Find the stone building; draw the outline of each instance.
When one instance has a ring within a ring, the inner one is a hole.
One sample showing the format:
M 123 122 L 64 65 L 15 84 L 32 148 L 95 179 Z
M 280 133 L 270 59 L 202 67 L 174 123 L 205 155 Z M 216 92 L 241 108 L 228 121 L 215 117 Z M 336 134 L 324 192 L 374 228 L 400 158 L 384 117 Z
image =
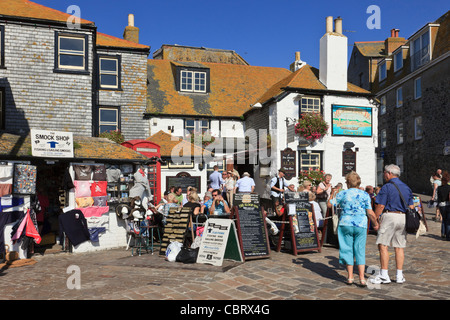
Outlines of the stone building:
M 378 150 L 379 162 L 379 175 L 382 174 L 383 166 L 392 163 L 398 164 L 402 169 L 402 179 L 412 187 L 415 192 L 431 193 L 429 178 L 438 167 L 447 171 L 450 167 L 450 127 L 448 123 L 450 116 L 449 99 L 450 85 L 449 36 L 449 20 L 450 16 L 449 11 L 435 21 L 423 26 L 407 39 L 398 37 L 398 30 L 394 30 L 390 38 L 386 39 L 384 51 L 387 55 L 378 62 L 376 76 L 372 83 L 372 89 L 380 102 L 379 113 L 379 146 Z M 350 62 L 349 69 L 349 74 L 355 74 L 354 66 Z
M 148 135 L 148 129 L 142 117 L 146 107 L 146 83 L 147 59 L 150 48 L 132 41 L 121 39 L 97 32 L 96 23 L 83 19 L 76 20 L 68 14 L 25 0 L 3 0 L 0 7 L 0 129 L 11 132 L 26 133 L 32 128 L 50 130 L 74 132 L 78 135 L 87 136 L 96 136 L 102 131 L 120 129 L 127 140 Z

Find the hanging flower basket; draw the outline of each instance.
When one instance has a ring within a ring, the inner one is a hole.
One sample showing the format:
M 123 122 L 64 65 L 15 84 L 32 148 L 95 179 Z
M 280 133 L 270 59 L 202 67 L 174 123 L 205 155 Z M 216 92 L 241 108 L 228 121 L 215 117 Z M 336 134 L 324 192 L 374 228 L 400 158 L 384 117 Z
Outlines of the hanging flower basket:
M 305 181 L 310 181 L 314 187 L 315 186 L 316 186 L 321 182 L 325 180 L 325 172 L 322 170 L 303 170 L 302 172 L 301 170 L 298 179 L 298 181 L 300 185 Z
M 301 117 L 295 126 L 295 133 L 301 137 L 305 139 L 311 144 L 315 141 L 319 140 L 325 136 L 328 132 L 329 126 L 320 113 L 303 113 Z

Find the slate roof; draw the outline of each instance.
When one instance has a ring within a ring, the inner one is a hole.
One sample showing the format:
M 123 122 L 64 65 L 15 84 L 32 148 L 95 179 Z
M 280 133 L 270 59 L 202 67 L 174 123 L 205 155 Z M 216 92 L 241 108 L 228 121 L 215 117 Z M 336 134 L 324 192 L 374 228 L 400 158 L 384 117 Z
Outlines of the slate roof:
M 105 138 L 101 138 L 78 136 L 74 136 L 74 159 L 83 160 L 102 160 L 140 162 L 149 160 L 148 158 L 137 152 L 129 148 L 125 147 Z M 1 132 L 0 135 L 0 157 L 10 158 L 31 158 L 32 156 L 30 135 L 24 136 Z
M 96 40 L 97 47 L 101 47 L 122 48 L 132 48 L 139 49 L 150 50 L 150 47 L 142 44 L 135 43 L 131 41 L 126 40 L 105 34 L 103 33 L 97 32 L 97 42 Z
M 181 115 L 219 117 L 239 117 L 249 110 L 251 105 L 275 83 L 288 76 L 291 72 L 287 69 L 216 63 L 190 63 L 194 67 L 201 67 L 210 69 L 210 92 L 206 94 L 179 93 L 176 89 L 176 67 L 180 65 L 188 65 L 188 63 L 179 63 L 167 60 L 148 60 L 148 96 L 147 113 L 152 114 Z
M 387 56 L 385 52 L 385 41 L 368 41 L 366 42 L 355 42 L 355 46 L 363 56 L 368 57 L 385 57 Z
M 160 131 L 145 140 L 155 143 L 160 146 L 160 151 L 161 157 L 171 157 L 173 152 L 177 156 L 181 157 L 184 155 L 183 150 L 190 150 L 190 156 L 211 156 L 211 152 L 197 146 L 193 144 L 189 141 L 184 140 L 181 138 L 173 136 L 163 131 Z

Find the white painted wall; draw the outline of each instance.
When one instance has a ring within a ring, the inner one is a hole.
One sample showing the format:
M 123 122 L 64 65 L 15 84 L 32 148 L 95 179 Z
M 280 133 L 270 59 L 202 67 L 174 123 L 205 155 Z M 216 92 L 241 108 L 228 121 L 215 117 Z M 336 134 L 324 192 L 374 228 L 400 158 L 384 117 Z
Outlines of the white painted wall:
M 340 90 L 347 91 L 347 70 L 348 40 L 345 36 L 332 33 L 326 33 L 320 40 L 320 65 L 319 78 L 322 83 L 326 86 L 328 90 Z

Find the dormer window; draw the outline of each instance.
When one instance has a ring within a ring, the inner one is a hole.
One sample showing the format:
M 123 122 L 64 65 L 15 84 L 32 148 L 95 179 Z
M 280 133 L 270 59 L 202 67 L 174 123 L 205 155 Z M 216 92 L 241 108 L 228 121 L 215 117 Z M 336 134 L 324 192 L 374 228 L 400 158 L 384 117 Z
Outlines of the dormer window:
M 430 61 L 430 33 L 428 29 L 427 31 L 418 36 L 416 39 L 412 40 L 412 48 L 411 61 L 412 71 L 416 70 L 425 64 Z
M 386 80 L 387 74 L 387 68 L 386 61 L 382 62 L 382 63 L 379 68 L 379 80 L 380 82 L 384 80 L 385 78 Z
M 179 77 L 178 86 L 178 91 L 182 92 L 191 93 L 205 93 L 209 92 L 209 69 L 191 68 L 179 68 L 178 77 Z
M 400 50 L 396 53 L 394 55 L 394 72 L 396 72 L 401 69 L 403 68 L 403 51 L 401 47 L 400 46 Z

